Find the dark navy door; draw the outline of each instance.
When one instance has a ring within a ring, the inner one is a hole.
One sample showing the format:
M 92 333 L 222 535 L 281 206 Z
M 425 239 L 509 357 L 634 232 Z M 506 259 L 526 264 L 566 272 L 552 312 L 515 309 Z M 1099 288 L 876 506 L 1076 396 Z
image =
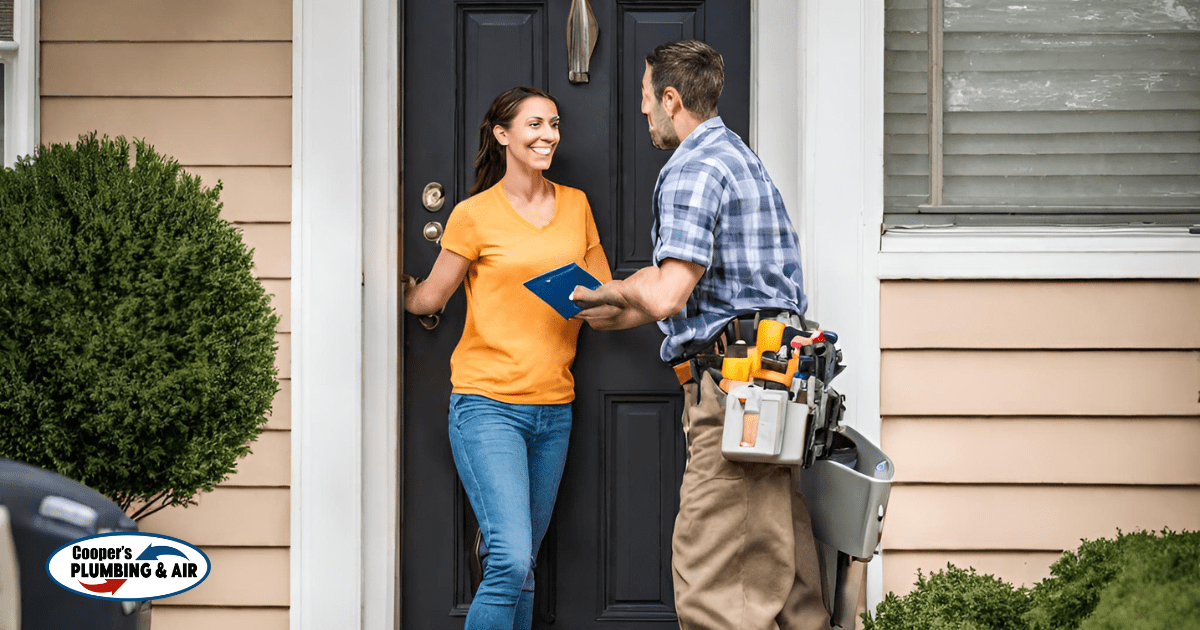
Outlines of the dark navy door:
M 726 84 L 719 108 L 726 123 L 745 138 L 749 127 L 750 3 L 745 0 L 590 0 L 599 32 L 586 83 L 570 83 L 566 33 L 571 0 L 521 2 L 406 0 L 402 17 L 402 145 L 403 271 L 420 276 L 428 272 L 440 249 L 423 235 L 427 223 L 442 223 L 471 185 L 479 122 L 494 96 L 514 85 L 529 85 L 550 91 L 560 102 L 562 140 L 548 178 L 587 192 L 615 278 L 652 263 L 650 197 L 659 170 L 671 154 L 652 148 L 640 106 L 640 86 L 645 56 L 658 44 L 692 37 L 708 42 L 725 56 Z M 583 327 L 574 371 L 577 385 L 574 425 L 567 464 L 553 520 L 538 560 L 535 628 L 676 628 L 670 572 L 670 536 L 678 504 L 678 489 L 686 454 L 679 426 L 682 393 L 671 371 L 657 357 L 662 337 L 655 326 L 602 334 Z M 403 387 L 402 628 L 413 630 L 459 629 L 472 595 L 468 553 L 476 522 L 456 477 L 446 432 L 450 355 L 461 333 L 465 303 L 461 288 L 448 304 L 436 328 L 427 331 L 414 316 L 405 315 Z M 445 203 L 436 211 L 427 210 L 422 193 L 434 181 L 445 189 Z

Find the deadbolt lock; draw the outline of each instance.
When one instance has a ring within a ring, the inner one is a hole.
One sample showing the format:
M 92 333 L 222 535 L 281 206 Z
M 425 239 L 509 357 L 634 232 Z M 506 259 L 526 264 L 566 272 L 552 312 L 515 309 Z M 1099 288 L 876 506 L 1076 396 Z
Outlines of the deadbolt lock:
M 443 186 L 437 182 L 432 182 L 426 185 L 422 193 L 422 201 L 425 208 L 431 212 L 437 212 L 442 208 L 445 202 Z

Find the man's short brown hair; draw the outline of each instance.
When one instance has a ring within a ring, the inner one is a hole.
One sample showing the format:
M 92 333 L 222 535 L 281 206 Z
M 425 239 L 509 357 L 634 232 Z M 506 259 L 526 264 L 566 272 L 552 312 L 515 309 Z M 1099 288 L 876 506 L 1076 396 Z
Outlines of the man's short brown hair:
M 655 97 L 660 103 L 664 91 L 668 86 L 676 88 L 686 109 L 704 119 L 718 115 L 717 102 L 724 86 L 724 66 L 722 56 L 705 43 L 693 39 L 680 41 L 659 46 L 645 58 L 651 69 L 651 80 Z

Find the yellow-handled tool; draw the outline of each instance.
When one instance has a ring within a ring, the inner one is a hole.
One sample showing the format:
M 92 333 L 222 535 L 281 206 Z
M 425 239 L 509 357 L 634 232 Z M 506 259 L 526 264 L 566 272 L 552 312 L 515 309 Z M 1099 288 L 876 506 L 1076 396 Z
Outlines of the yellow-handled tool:
M 782 347 L 785 324 L 775 320 L 766 319 L 759 322 L 757 333 L 755 358 L 751 365 L 751 378 L 760 381 L 774 383 L 790 389 L 793 377 L 798 367 L 798 358 L 794 356 L 786 360 L 781 358 L 781 353 L 786 353 L 788 349 Z

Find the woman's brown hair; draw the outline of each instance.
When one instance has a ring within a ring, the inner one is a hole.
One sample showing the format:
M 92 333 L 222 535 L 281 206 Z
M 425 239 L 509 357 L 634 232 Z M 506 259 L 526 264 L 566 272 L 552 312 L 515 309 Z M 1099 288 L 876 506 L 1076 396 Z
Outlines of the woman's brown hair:
M 475 181 L 468 193 L 472 196 L 490 188 L 502 179 L 506 171 L 506 163 L 505 148 L 499 144 L 492 131 L 496 125 L 509 129 L 522 101 L 532 97 L 540 97 L 550 100 L 558 108 L 558 101 L 548 93 L 533 87 L 519 86 L 505 91 L 494 100 L 480 125 L 480 141 L 479 150 L 474 162 L 475 172 Z

